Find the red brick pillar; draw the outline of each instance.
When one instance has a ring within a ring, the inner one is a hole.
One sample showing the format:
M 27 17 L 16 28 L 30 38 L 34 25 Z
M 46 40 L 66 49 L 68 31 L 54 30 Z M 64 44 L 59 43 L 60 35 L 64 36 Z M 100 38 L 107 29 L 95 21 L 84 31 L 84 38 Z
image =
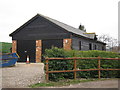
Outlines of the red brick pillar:
M 42 41 L 40 40 L 36 40 L 36 63 L 41 62 L 42 52 Z
M 63 39 L 63 48 L 66 50 L 71 50 L 72 40 L 73 39 Z
M 12 53 L 16 53 L 17 51 L 17 41 L 16 40 L 12 40 Z

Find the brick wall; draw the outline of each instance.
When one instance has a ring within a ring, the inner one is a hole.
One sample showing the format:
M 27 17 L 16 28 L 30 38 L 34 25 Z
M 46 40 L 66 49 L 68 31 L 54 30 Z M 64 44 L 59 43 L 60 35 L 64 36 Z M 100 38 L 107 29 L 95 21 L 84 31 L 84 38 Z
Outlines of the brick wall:
M 18 41 L 14 40 L 12 42 L 12 53 L 16 53 L 17 51 L 16 52 L 17 48 L 17 42 Z
M 36 63 L 41 62 L 42 50 L 42 41 L 40 40 L 36 40 Z
M 63 48 L 66 50 L 71 50 L 72 40 L 73 39 L 63 39 Z

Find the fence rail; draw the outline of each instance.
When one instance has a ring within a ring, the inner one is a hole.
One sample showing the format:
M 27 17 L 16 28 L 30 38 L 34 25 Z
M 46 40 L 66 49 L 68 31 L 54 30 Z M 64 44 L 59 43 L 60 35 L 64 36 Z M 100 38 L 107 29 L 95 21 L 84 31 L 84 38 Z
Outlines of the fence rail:
M 100 57 L 90 58 L 83 58 L 79 57 L 75 57 L 73 58 L 48 58 L 44 59 L 46 60 L 46 81 L 50 80 L 49 79 L 49 73 L 55 73 L 68 72 L 73 72 L 74 74 L 74 79 L 76 79 L 76 72 L 81 71 L 98 71 L 98 77 L 100 80 L 101 76 L 100 78 L 101 74 L 101 71 L 107 70 L 105 71 L 116 70 L 120 70 L 120 69 L 110 69 L 112 68 L 108 69 L 101 69 L 101 60 L 120 60 L 120 58 L 104 58 Z M 53 71 L 49 71 L 49 60 L 74 60 L 74 69 L 72 70 L 65 70 Z M 78 59 L 79 60 L 89 60 L 87 59 L 91 60 L 95 59 L 93 60 L 98 60 L 98 68 L 94 69 L 79 69 L 78 71 L 77 67 L 77 63 L 76 65 Z

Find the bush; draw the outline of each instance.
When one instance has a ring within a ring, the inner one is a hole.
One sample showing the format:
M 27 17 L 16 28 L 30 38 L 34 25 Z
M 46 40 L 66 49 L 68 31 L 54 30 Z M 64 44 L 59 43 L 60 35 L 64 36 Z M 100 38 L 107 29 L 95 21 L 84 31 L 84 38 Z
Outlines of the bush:
M 65 58 L 70 57 L 98 57 L 98 56 L 106 58 L 116 58 L 116 57 L 120 58 L 120 55 L 119 54 L 114 52 L 100 51 L 96 50 L 84 51 L 70 50 L 68 51 L 61 48 L 53 47 L 51 48 L 53 49 L 47 49 L 45 50 L 45 54 L 42 56 L 46 57 L 50 57 L 48 58 L 55 57 L 61 57 Z M 50 60 L 49 63 L 49 71 L 58 70 L 73 70 L 73 60 Z M 82 69 L 93 69 L 97 68 L 98 64 L 98 60 L 77 60 L 77 68 Z M 49 76 L 50 80 L 55 81 L 56 81 L 67 78 L 73 78 L 73 72 L 68 72 L 66 73 L 50 73 Z M 101 60 L 101 68 L 118 68 L 116 69 L 120 68 L 120 66 L 118 65 L 120 62 L 119 60 L 119 62 L 116 60 Z M 77 72 L 77 77 L 82 78 L 97 78 L 98 76 L 98 71 L 80 71 L 82 72 Z M 120 76 L 120 72 L 116 71 L 101 71 L 102 73 L 101 72 L 101 77 L 105 77 L 109 78 L 110 77 L 114 77 L 118 78 Z

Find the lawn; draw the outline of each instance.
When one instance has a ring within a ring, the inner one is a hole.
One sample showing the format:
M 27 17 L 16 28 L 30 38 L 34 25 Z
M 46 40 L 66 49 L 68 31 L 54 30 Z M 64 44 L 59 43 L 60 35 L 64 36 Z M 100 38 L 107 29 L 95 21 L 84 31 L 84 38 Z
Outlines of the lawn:
M 12 43 L 2 42 L 0 42 L 0 52 L 5 53 L 10 53 L 10 48 L 12 47 Z

